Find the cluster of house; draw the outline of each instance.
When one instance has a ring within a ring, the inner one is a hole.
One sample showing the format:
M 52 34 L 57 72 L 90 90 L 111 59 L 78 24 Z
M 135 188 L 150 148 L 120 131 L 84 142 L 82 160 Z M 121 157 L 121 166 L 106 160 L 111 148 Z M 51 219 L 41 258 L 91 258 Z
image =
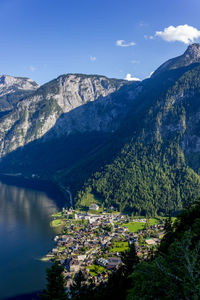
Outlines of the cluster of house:
M 121 264 L 122 262 L 120 257 L 110 257 L 106 259 L 105 258 L 101 258 L 97 259 L 96 264 L 97 264 L 104 267 L 109 270 L 110 268 L 111 270 L 114 269 L 118 268 Z
M 138 256 L 140 256 L 142 252 L 141 247 L 138 242 L 140 234 L 144 234 L 142 232 L 137 234 L 128 231 L 126 227 L 122 226 L 126 221 L 130 221 L 128 216 L 120 214 L 108 214 L 104 213 L 100 214 L 92 214 L 74 211 L 64 211 L 65 215 L 68 216 L 73 212 L 73 219 L 66 219 L 64 234 L 60 235 L 55 238 L 57 245 L 48 256 L 55 260 L 59 260 L 65 269 L 65 276 L 68 287 L 72 282 L 75 274 L 81 270 L 87 275 L 88 280 L 92 280 L 97 284 L 108 278 L 108 270 L 111 272 L 118 268 L 121 263 L 120 253 L 116 252 L 112 252 L 112 247 L 113 243 L 124 241 L 128 241 L 130 243 L 134 242 L 135 243 Z M 99 265 L 105 268 L 105 271 L 95 276 L 90 273 L 90 266 L 94 264 Z M 148 240 L 147 245 L 151 245 L 159 242 L 159 237 L 154 237 Z M 158 226 L 152 229 L 158 232 Z
M 139 230 L 137 234 L 135 234 L 135 242 L 136 250 L 138 257 L 144 258 L 148 258 L 147 257 L 149 253 L 149 249 L 156 250 L 157 247 L 160 243 L 165 233 L 164 230 L 164 225 L 163 223 L 161 224 L 157 224 L 149 227 L 149 229 L 145 230 Z M 142 244 L 140 241 L 142 237 L 143 241 Z

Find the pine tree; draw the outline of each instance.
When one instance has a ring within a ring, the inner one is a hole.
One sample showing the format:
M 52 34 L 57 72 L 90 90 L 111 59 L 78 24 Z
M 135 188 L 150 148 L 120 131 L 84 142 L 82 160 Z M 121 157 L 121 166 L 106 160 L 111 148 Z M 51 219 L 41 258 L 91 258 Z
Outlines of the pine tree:
M 123 269 L 124 274 L 127 276 L 131 273 L 133 272 L 134 266 L 136 266 L 137 265 L 139 261 L 136 251 L 134 242 L 130 244 L 129 245 L 129 249 L 123 252 L 121 256 L 122 261 L 123 265 L 122 269 Z
M 46 288 L 40 296 L 39 294 L 40 299 L 43 300 L 66 300 L 68 299 L 66 291 L 64 284 L 65 282 L 63 273 L 64 269 L 64 267 L 58 264 L 60 263 L 56 262 L 51 266 L 51 267 L 47 269 L 47 277 L 46 275 L 47 281 L 47 286 Z
M 83 271 L 79 271 L 75 276 L 75 278 L 72 285 L 70 287 L 71 299 L 76 300 L 81 299 L 88 299 L 88 288 L 86 284 L 85 283 L 85 278 L 83 273 L 81 272 Z
M 172 224 L 171 213 L 169 212 L 167 217 L 165 221 L 164 228 L 166 234 L 171 233 L 172 229 Z

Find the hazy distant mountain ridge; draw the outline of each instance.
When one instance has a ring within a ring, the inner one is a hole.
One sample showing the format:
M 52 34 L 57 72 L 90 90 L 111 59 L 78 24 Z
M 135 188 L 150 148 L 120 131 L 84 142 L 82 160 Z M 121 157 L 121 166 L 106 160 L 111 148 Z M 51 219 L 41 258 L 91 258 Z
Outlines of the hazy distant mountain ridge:
M 31 93 L 39 88 L 39 85 L 34 81 L 32 79 L 20 77 L 16 77 L 5 75 L 0 75 L 0 111 L 4 111 L 11 110 L 18 100 L 19 100 L 31 94 Z
M 39 88 L 39 85 L 31 79 L 27 78 L 19 77 L 14 77 L 7 75 L 1 75 L 0 78 L 0 96 L 2 96 L 9 93 L 13 93 L 17 90 L 25 90 L 23 91 L 35 90 Z

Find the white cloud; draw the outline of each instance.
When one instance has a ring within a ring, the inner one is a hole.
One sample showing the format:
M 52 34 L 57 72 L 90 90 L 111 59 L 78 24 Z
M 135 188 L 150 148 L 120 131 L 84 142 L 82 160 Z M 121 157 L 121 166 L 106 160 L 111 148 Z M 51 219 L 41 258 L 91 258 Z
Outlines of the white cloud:
M 149 40 L 153 40 L 155 37 L 151 35 L 152 36 L 144 35 L 144 37 L 146 40 L 151 39 Z
M 31 72 L 34 72 L 36 69 L 37 68 L 31 65 L 29 68 Z
M 92 61 L 96 61 L 96 57 L 94 56 L 90 56 L 90 60 Z
M 138 60 L 132 60 L 131 63 L 134 64 L 139 64 L 141 62 Z
M 186 24 L 184 25 L 180 25 L 176 27 L 172 26 L 170 26 L 166 28 L 162 31 L 157 31 L 155 34 L 155 36 L 160 37 L 164 40 L 168 42 L 178 41 L 182 42 L 186 44 L 193 42 L 200 37 L 200 31 L 194 27 Z
M 138 78 L 134 77 L 130 76 L 132 75 L 128 73 L 125 78 L 125 80 L 132 81 L 142 81 Z
M 128 47 L 136 45 L 135 42 L 131 41 L 132 42 L 126 42 L 123 40 L 117 40 L 116 43 L 117 46 L 124 47 Z

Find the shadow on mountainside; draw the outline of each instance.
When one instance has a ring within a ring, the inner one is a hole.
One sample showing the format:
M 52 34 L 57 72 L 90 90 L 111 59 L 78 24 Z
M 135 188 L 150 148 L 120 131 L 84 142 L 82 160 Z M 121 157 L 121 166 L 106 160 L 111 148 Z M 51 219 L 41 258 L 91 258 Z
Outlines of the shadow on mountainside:
M 63 113 L 58 119 L 53 127 L 39 139 L 31 142 L 11 152 L 1 159 L 0 168 L 0 173 L 21 173 L 27 176 L 38 175 L 43 179 L 52 179 L 56 172 L 63 170 L 70 170 L 76 166 L 92 157 L 96 153 L 105 148 L 108 150 L 108 145 L 113 143 L 110 141 L 117 138 L 113 137 L 113 133 L 117 130 L 133 102 L 133 97 L 129 96 L 138 85 L 138 83 L 131 83 L 126 86 L 121 87 L 118 91 L 106 97 L 102 97 L 92 102 L 87 103 L 67 113 Z M 88 176 L 91 175 L 89 169 L 94 170 L 98 168 L 103 162 L 102 156 L 99 162 L 92 160 L 88 169 L 89 173 Z M 104 155 L 106 163 L 108 160 L 108 156 L 112 157 L 115 150 L 111 145 L 109 155 Z M 120 149 L 120 141 L 116 149 Z
M 54 126 L 41 138 L 25 145 L 10 153 L 1 159 L 0 168 L 0 173 L 21 173 L 30 177 L 34 174 L 39 176 L 43 179 L 55 179 L 70 187 L 71 192 L 77 191 L 88 178 L 105 164 L 111 162 L 126 142 L 134 138 L 138 138 L 145 123 L 145 118 L 148 111 L 166 92 L 175 82 L 179 78 L 187 71 L 200 64 L 194 64 L 190 66 L 164 72 L 152 78 L 144 80 L 141 84 L 132 83 L 122 88 L 108 97 L 101 98 L 93 102 L 88 103 L 76 108 L 69 112 L 61 115 Z M 134 99 L 134 91 L 137 86 L 142 87 L 142 91 L 139 96 Z

